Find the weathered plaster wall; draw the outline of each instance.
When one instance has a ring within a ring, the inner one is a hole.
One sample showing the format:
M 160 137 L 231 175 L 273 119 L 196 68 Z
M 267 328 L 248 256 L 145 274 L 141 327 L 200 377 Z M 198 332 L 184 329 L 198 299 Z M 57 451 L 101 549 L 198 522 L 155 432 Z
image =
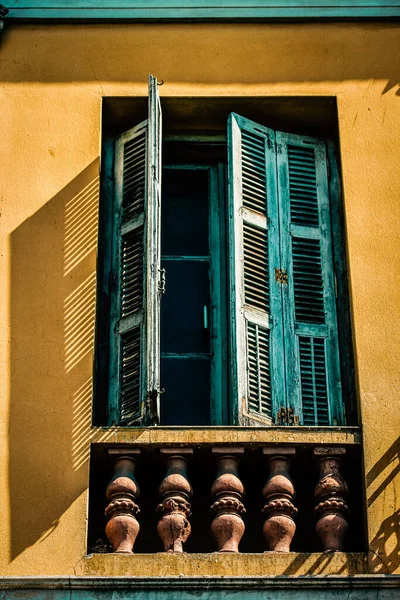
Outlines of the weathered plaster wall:
M 398 61 L 400 42 L 400 26 L 392 24 L 256 25 L 131 25 L 9 26 L 0 46 L 1 216 L 0 268 L 2 297 L 0 305 L 0 379 L 1 383 L 0 452 L 1 573 L 8 575 L 73 574 L 85 551 L 92 364 L 101 97 L 105 95 L 146 95 L 148 71 L 165 81 L 160 95 L 194 96 L 333 95 L 338 99 L 339 121 L 357 374 L 364 437 L 371 571 L 399 572 L 399 484 L 400 302 L 400 164 L 400 96 Z M 111 571 L 122 574 L 114 562 Z M 244 561 L 242 575 L 248 572 Z

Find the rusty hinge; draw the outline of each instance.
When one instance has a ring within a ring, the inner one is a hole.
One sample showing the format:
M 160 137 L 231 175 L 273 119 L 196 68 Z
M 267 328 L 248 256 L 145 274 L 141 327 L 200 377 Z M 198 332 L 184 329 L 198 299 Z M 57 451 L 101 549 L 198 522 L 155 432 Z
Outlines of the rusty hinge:
M 276 416 L 276 425 L 283 425 L 290 426 L 299 425 L 299 419 L 298 415 L 295 415 L 293 408 L 281 407 Z
M 269 138 L 271 137 L 267 136 L 266 141 L 267 139 L 267 145 L 269 150 L 271 150 L 274 154 L 276 150 L 274 141 Z
M 288 282 L 288 277 L 287 273 L 284 269 L 276 268 L 275 271 L 275 277 L 276 281 L 282 284 L 287 284 Z

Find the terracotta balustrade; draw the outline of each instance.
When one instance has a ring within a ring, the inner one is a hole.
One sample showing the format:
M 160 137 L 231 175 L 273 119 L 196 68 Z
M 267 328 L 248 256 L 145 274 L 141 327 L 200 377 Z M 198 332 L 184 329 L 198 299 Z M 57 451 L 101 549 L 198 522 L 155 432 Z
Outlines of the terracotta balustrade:
M 106 534 L 111 544 L 113 551 L 117 553 L 126 553 L 131 554 L 139 531 L 139 524 L 136 517 L 140 511 L 137 502 L 140 493 L 139 488 L 135 479 L 135 469 L 137 465 L 137 460 L 140 454 L 140 450 L 134 449 L 110 449 L 108 452 L 110 458 L 114 459 L 114 474 L 110 482 L 107 487 L 106 496 L 108 504 L 105 510 L 105 514 L 108 519 L 106 527 Z
M 212 452 L 216 459 L 218 472 L 211 489 L 211 494 L 214 501 L 211 507 L 213 518 L 211 529 L 213 535 L 217 543 L 217 548 L 219 552 L 230 552 L 235 553 L 239 552 L 239 543 L 245 531 L 245 527 L 242 516 L 245 512 L 245 508 L 242 502 L 242 498 L 244 494 L 244 487 L 238 476 L 238 468 L 240 459 L 244 452 L 244 448 L 240 447 L 236 448 L 217 448 L 212 448 Z
M 264 456 L 268 459 L 269 473 L 269 477 L 263 489 L 263 495 L 265 499 L 265 504 L 262 512 L 265 516 L 265 522 L 263 528 L 264 535 L 267 543 L 268 549 L 275 552 L 289 552 L 291 543 L 296 529 L 296 527 L 293 517 L 297 514 L 297 509 L 293 503 L 295 492 L 289 473 L 291 460 L 296 454 L 295 448 L 290 447 L 272 448 L 268 447 L 263 449 Z
M 317 533 L 322 543 L 323 551 L 343 551 L 343 542 L 349 526 L 346 518 L 348 513 L 347 499 L 348 493 L 348 487 L 340 473 L 341 460 L 346 455 L 346 448 L 324 447 L 318 447 L 314 449 L 314 457 L 320 470 L 320 476 L 315 489 L 315 496 L 317 504 L 315 509 L 318 520 L 316 526 Z
M 238 472 L 242 460 L 253 489 L 260 498 L 261 488 L 264 499 L 262 532 L 265 538 L 265 552 L 290 552 L 296 530 L 297 512 L 302 520 L 296 546 L 308 551 L 314 551 L 312 531 L 315 526 L 324 551 L 341 551 L 348 528 L 348 487 L 341 473 L 341 464 L 346 455 L 346 448 L 322 446 L 297 449 L 293 446 L 270 445 L 263 448 L 225 447 L 213 447 L 210 454 L 203 449 L 189 482 L 188 468 L 196 451 L 191 448 L 161 448 L 157 455 L 164 463 L 166 470 L 159 487 L 159 502 L 157 507 L 154 486 L 157 482 L 149 481 L 153 467 L 159 468 L 154 461 L 155 453 L 146 448 L 110 448 L 108 454 L 113 463 L 114 474 L 106 489 L 107 505 L 105 512 L 107 519 L 106 534 L 114 553 L 132 554 L 139 531 L 139 488 L 134 474 L 140 459 L 147 476 L 144 480 L 147 501 L 144 510 L 143 525 L 146 529 L 140 539 L 140 551 L 147 552 L 157 551 L 154 542 L 155 524 L 150 532 L 155 505 L 159 516 L 157 531 L 165 552 L 183 553 L 186 542 L 191 534 L 191 522 L 192 479 L 199 495 L 196 502 L 195 529 L 196 538 L 191 543 L 195 552 L 202 548 L 212 551 L 214 538 L 219 553 L 238 553 L 241 540 L 245 533 L 244 485 Z M 312 488 L 304 489 L 316 465 L 319 471 L 319 478 L 314 491 L 315 501 L 316 527 L 309 515 L 310 507 L 305 504 L 312 493 Z M 217 472 L 208 498 L 202 485 L 215 468 Z M 209 540 L 206 531 L 200 531 L 205 522 L 210 499 L 212 519 Z M 299 502 L 295 501 L 296 495 L 290 473 L 296 469 L 296 479 L 302 487 Z M 263 551 L 260 541 L 247 539 L 246 543 L 248 551 Z M 261 451 L 267 472 L 266 483 L 260 468 Z M 92 548 L 107 546 L 99 531 L 94 539 L 103 542 L 103 546 L 92 544 Z M 256 528 L 256 515 L 251 513 L 249 523 Z M 360 516 L 355 524 L 355 531 L 360 529 Z M 255 497 L 248 505 L 255 508 Z
M 189 537 L 191 530 L 189 519 L 191 506 L 190 501 L 192 494 L 192 489 L 187 476 L 187 469 L 188 459 L 193 455 L 193 449 L 162 449 L 160 454 L 164 457 L 167 468 L 166 474 L 160 485 L 159 492 L 161 501 L 157 508 L 161 515 L 157 528 L 158 533 L 166 552 L 183 552 L 183 545 Z

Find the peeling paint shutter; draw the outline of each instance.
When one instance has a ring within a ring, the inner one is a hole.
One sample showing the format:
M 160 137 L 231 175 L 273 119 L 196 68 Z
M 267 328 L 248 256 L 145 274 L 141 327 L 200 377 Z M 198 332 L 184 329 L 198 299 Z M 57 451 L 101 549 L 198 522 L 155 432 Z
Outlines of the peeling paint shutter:
M 288 272 L 288 284 L 282 286 L 284 318 L 285 354 L 288 404 L 293 407 L 295 415 L 299 416 L 300 424 L 322 426 L 343 423 L 334 279 L 326 151 L 324 142 L 317 139 L 276 132 L 277 149 L 279 205 L 280 211 L 281 257 L 282 266 Z
M 274 132 L 233 113 L 228 122 L 230 206 L 230 238 L 231 242 L 230 275 L 232 318 L 232 371 L 236 374 L 235 393 L 237 404 L 234 420 L 240 424 L 261 425 L 270 423 L 275 410 L 274 404 L 283 392 L 284 380 L 282 368 L 282 330 L 281 289 L 274 284 L 274 268 L 279 262 L 278 215 L 276 188 L 276 171 L 274 149 Z
M 160 268 L 160 196 L 161 174 L 161 112 L 156 79 L 149 75 L 149 118 L 123 134 L 115 142 L 115 191 L 116 195 L 115 210 L 114 250 L 115 254 L 114 275 L 114 288 L 112 312 L 112 334 L 114 341 L 110 370 L 111 376 L 109 422 L 127 425 L 157 423 L 159 412 L 159 340 L 160 296 L 159 288 Z

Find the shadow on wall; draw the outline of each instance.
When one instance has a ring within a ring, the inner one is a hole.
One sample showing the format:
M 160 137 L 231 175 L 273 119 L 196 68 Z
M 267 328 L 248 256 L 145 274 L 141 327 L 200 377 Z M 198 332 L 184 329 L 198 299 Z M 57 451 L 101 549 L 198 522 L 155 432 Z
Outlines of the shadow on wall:
M 400 567 L 400 509 L 394 506 L 394 512 L 382 522 L 376 535 L 370 543 L 370 563 L 374 573 L 393 573 Z M 373 493 L 369 495 L 367 490 L 369 508 L 385 491 L 387 487 L 400 473 L 400 436 L 382 456 L 367 474 L 367 489 L 376 481 L 381 481 Z M 386 510 L 390 506 L 385 502 Z
M 323 552 L 325 553 L 310 554 L 303 553 L 295 555 L 292 561 L 285 570 L 283 574 L 287 576 L 291 576 L 298 575 L 300 570 L 306 576 L 314 575 L 312 576 L 324 575 L 329 567 L 334 571 L 335 575 L 347 574 L 351 575 L 360 574 L 366 572 L 366 566 L 364 558 L 361 554 L 348 555 L 345 562 L 340 562 L 340 554 L 333 552 Z
M 11 393 L 9 435 L 10 445 L 9 486 L 11 513 L 12 559 L 40 539 L 47 537 L 57 526 L 61 516 L 88 485 L 89 440 L 91 416 L 93 344 L 95 301 L 95 267 L 96 259 L 99 161 L 95 160 L 69 184 L 37 212 L 18 227 L 11 235 L 12 270 L 11 277 Z

